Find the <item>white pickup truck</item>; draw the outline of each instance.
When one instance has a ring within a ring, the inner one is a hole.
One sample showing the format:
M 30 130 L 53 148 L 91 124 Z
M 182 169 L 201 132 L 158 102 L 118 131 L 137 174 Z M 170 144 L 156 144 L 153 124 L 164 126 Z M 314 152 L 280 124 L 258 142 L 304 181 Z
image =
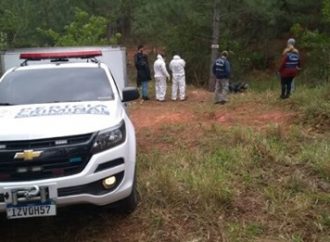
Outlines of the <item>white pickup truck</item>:
M 114 79 L 108 66 L 99 62 L 97 58 L 102 55 L 102 50 L 91 50 L 55 52 L 37 52 L 21 53 L 20 58 L 25 61 L 20 66 L 9 69 L 0 79 L 0 211 L 6 212 L 9 219 L 56 215 L 58 206 L 73 204 L 87 203 L 101 206 L 110 204 L 117 207 L 124 212 L 130 212 L 134 210 L 137 204 L 136 177 L 136 141 L 134 127 L 127 114 L 124 103 L 138 98 L 139 94 L 136 88 L 124 87 L 121 91 Z M 42 63 L 30 65 L 28 64 L 43 59 Z M 43 61 L 49 59 L 49 64 Z

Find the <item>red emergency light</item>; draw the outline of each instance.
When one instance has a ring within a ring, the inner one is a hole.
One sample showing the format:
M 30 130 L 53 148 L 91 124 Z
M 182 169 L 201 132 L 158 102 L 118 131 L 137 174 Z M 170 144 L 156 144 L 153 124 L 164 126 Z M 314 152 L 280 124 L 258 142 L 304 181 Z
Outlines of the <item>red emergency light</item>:
M 87 50 L 83 51 L 73 51 L 53 52 L 31 52 L 21 53 L 20 55 L 20 59 L 31 60 L 51 59 L 58 59 L 77 58 L 93 58 L 98 56 L 102 56 L 102 51 L 100 50 Z

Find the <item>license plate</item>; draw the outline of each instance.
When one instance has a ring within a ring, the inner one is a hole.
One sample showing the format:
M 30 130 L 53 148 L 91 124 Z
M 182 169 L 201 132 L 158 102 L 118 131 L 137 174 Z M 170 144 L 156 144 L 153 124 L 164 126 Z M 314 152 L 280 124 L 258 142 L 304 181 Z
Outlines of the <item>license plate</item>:
M 56 215 L 56 205 L 53 203 L 48 203 L 46 204 L 31 204 L 16 206 L 11 205 L 7 205 L 6 212 L 7 210 L 7 218 L 10 219 L 37 217 L 52 216 Z

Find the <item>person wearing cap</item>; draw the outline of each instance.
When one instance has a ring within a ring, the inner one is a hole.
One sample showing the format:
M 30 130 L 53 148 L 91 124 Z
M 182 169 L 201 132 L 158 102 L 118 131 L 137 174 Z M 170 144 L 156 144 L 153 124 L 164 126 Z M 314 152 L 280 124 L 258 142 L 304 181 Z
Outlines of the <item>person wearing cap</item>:
M 169 65 L 169 67 L 172 73 L 172 99 L 174 102 L 177 98 L 177 93 L 179 88 L 179 99 L 182 101 L 186 100 L 186 89 L 185 72 L 185 68 L 186 62 L 178 55 L 174 55 Z
M 289 45 L 295 46 L 296 41 L 295 40 L 294 38 L 289 38 L 287 42 L 287 46 L 291 46 Z
M 161 54 L 158 54 L 157 57 L 156 61 L 154 63 L 154 68 L 155 86 L 155 90 L 156 100 L 159 101 L 165 101 L 166 90 L 167 88 L 166 78 L 170 79 L 170 76 L 166 68 L 166 65 L 164 60 Z
M 134 57 L 135 66 L 137 71 L 137 86 L 142 88 L 141 89 L 142 95 L 143 100 L 149 100 L 148 93 L 148 83 L 151 79 L 150 71 L 149 66 L 148 59 L 147 55 L 144 54 L 144 46 L 139 44 L 138 49 L 138 50 Z
M 220 103 L 220 104 L 224 104 L 229 101 L 228 100 L 229 84 L 230 73 L 231 75 L 230 63 L 228 60 L 228 51 L 224 51 L 220 54 L 222 55 L 217 59 L 213 65 L 213 73 L 216 77 L 214 101 L 216 105 L 217 104 Z
M 292 83 L 294 78 L 298 73 L 301 68 L 300 63 L 300 58 L 299 51 L 294 47 L 295 41 L 293 38 L 290 38 L 287 43 L 287 48 L 283 51 L 280 65 L 279 70 L 281 81 L 281 93 L 280 98 L 285 99 L 290 97 L 292 90 Z

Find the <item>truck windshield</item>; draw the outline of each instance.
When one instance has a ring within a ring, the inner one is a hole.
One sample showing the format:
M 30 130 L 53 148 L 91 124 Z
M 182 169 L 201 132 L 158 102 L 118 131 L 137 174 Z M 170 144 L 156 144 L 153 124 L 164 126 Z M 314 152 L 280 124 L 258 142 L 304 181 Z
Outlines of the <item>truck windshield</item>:
M 61 102 L 92 101 L 98 101 L 111 100 L 114 98 L 108 78 L 105 72 L 102 68 L 52 68 L 50 69 L 41 69 L 19 70 L 14 71 L 5 76 L 0 83 L 0 105 L 36 104 L 42 103 Z

